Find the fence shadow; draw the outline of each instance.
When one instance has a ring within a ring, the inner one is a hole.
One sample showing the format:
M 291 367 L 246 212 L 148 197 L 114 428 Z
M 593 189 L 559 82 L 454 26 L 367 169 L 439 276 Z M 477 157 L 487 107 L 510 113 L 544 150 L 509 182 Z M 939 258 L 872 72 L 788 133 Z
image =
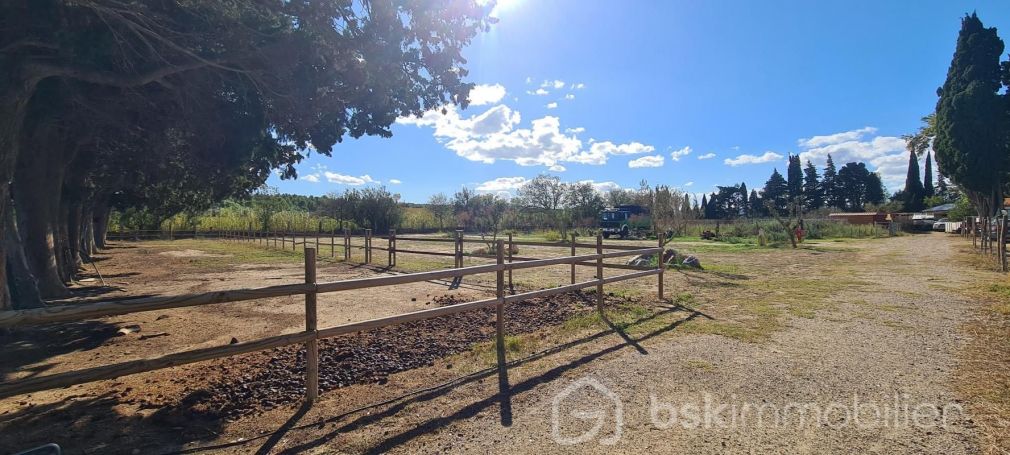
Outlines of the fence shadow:
M 367 453 L 383 453 L 396 448 L 418 437 L 444 427 L 456 421 L 474 417 L 479 413 L 497 405 L 501 424 L 508 426 L 512 420 L 511 398 L 562 377 L 565 373 L 602 357 L 630 346 L 639 352 L 640 343 L 674 330 L 681 325 L 698 317 L 711 318 L 703 313 L 677 304 L 667 306 L 658 306 L 660 310 L 629 323 L 624 328 L 637 326 L 664 315 L 676 312 L 686 312 L 685 317 L 636 338 L 629 336 L 612 324 L 605 330 L 552 347 L 526 357 L 508 362 L 510 368 L 522 365 L 573 349 L 616 334 L 621 335 L 621 342 L 586 354 L 569 362 L 558 365 L 543 373 L 509 386 L 506 393 L 496 392 L 449 415 L 424 422 L 410 429 L 391 436 L 375 444 Z M 292 431 L 335 424 L 359 414 L 366 413 L 313 440 L 276 452 L 282 454 L 296 454 L 323 446 L 338 436 L 375 424 L 381 424 L 384 419 L 392 418 L 412 405 L 431 401 L 445 396 L 459 386 L 481 381 L 497 375 L 497 367 L 491 367 L 436 386 L 346 412 L 342 414 L 312 422 L 295 425 L 305 415 L 304 408 L 298 408 L 288 420 L 272 433 L 247 440 L 183 450 L 176 453 L 203 453 L 250 444 L 266 439 L 256 453 L 272 453 L 279 441 Z

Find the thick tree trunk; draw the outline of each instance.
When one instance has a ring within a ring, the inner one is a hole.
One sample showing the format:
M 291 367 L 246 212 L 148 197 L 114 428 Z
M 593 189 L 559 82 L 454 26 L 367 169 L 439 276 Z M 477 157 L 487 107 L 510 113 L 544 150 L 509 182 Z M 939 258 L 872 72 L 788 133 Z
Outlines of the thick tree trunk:
M 67 217 L 67 245 L 69 249 L 69 256 L 72 276 L 76 278 L 77 274 L 83 265 L 83 261 L 81 255 L 81 230 L 82 208 L 79 202 L 68 204 Z
M 111 211 L 107 200 L 100 200 L 96 205 L 93 218 L 94 230 L 94 242 L 98 248 L 106 248 L 106 239 Z
M 42 307 L 44 303 L 39 292 L 37 281 L 29 269 L 28 263 L 21 247 L 21 243 L 13 212 L 9 210 L 0 222 L 4 223 L 5 230 L 3 244 L 5 250 L 6 276 L 12 309 L 20 309 Z
M 90 203 L 83 209 L 80 221 L 81 232 L 80 247 L 82 256 L 85 256 L 89 263 L 95 251 L 93 213 L 93 208 Z
M 23 234 L 21 238 L 31 271 L 38 281 L 39 291 L 44 297 L 54 297 L 65 296 L 68 292 L 65 283 L 65 277 L 60 271 L 58 230 L 60 199 L 63 173 L 58 163 L 52 163 L 47 155 L 40 153 L 26 153 L 18 164 L 15 176 L 16 187 L 14 198 L 17 210 L 17 220 Z
M 10 184 L 14 176 L 19 148 L 18 139 L 23 124 L 26 108 L 37 84 L 38 79 L 18 79 L 12 70 L 0 76 L 0 103 L 0 217 L 12 216 Z M 0 286 L 3 290 L 0 294 L 0 309 L 12 307 L 12 295 L 9 289 L 6 260 L 0 260 Z M 0 223 L 0 238 L 6 239 L 7 223 Z M 7 242 L 0 242 L 0 257 L 6 258 Z

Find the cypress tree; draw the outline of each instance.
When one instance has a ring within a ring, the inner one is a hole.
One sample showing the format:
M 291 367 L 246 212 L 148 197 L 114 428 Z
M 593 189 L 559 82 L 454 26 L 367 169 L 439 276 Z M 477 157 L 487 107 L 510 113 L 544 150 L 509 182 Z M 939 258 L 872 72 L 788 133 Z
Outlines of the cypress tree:
M 837 170 L 830 154 L 828 153 L 821 184 L 821 191 L 823 196 L 824 204 L 832 208 L 841 208 L 838 192 L 836 185 L 837 181 Z
M 922 200 L 924 195 L 923 186 L 920 177 L 918 161 L 914 151 L 910 151 L 908 167 L 904 189 L 902 193 L 902 199 L 904 206 L 903 210 L 910 212 L 918 211 L 923 208 L 923 204 Z
M 766 183 L 762 195 L 762 199 L 767 202 L 770 201 L 775 209 L 781 213 L 788 211 L 789 193 L 789 187 L 787 181 L 775 168 L 772 174 Z
M 739 192 L 741 195 L 741 202 L 740 206 L 741 210 L 741 215 L 746 217 L 750 215 L 750 210 L 747 187 L 745 182 L 742 182 L 739 187 Z
M 1000 93 L 1007 72 L 1001 71 L 1000 59 L 1004 50 L 1004 43 L 998 36 L 995 28 L 985 28 L 975 13 L 963 18 L 954 54 L 944 84 L 938 91 L 939 98 L 936 108 L 936 129 L 933 147 L 938 166 L 948 178 L 960 188 L 972 203 L 979 216 L 991 216 L 1001 207 L 1003 194 L 1001 184 L 1008 170 L 1007 127 L 1007 106 L 1006 95 Z
M 756 190 L 751 190 L 749 198 L 749 212 L 752 217 L 757 217 L 764 216 L 765 212 L 765 208 L 763 206 L 763 202 L 761 198 L 758 194 Z
M 711 214 L 710 210 L 708 206 L 709 206 L 706 195 L 703 195 L 701 202 L 701 210 L 702 218 L 706 219 L 710 219 L 710 214 Z
M 800 159 L 798 155 L 789 155 L 787 171 L 788 190 L 789 198 L 792 199 L 803 196 L 803 175 L 802 173 Z
M 824 204 L 822 191 L 816 167 L 808 160 L 804 169 L 803 191 L 805 196 L 805 203 L 807 208 L 813 210 L 821 208 Z
M 932 197 L 935 193 L 933 186 L 932 177 L 932 161 L 930 151 L 926 149 L 926 159 L 924 168 L 923 185 L 923 193 L 925 197 Z

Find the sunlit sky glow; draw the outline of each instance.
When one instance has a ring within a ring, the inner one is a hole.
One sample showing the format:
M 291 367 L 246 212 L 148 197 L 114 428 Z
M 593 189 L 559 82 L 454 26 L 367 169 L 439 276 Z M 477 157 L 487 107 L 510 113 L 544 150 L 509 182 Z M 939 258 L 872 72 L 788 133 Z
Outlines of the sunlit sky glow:
M 1010 37 L 1010 1 L 843 1 L 831 2 L 777 1 L 634 2 L 505 0 L 494 9 L 500 22 L 465 50 L 471 81 L 479 85 L 471 95 L 471 107 L 397 121 L 391 138 L 365 138 L 336 145 L 331 158 L 315 154 L 298 166 L 299 179 L 283 181 L 274 176 L 268 183 L 284 192 L 317 195 L 381 183 L 411 202 L 422 202 L 435 192 L 451 193 L 465 185 L 483 192 L 508 193 L 540 173 L 553 174 L 567 181 L 592 181 L 600 188 L 637 187 L 639 180 L 672 185 L 690 192 L 710 192 L 717 185 L 746 182 L 749 188 L 760 188 L 774 167 L 783 172 L 787 154 L 798 154 L 820 166 L 830 152 L 837 164 L 861 160 L 880 173 L 890 192 L 901 188 L 908 161 L 900 135 L 915 131 L 921 117 L 932 110 L 952 54 L 962 14 L 975 10 L 987 26 L 997 26 L 1005 40 Z

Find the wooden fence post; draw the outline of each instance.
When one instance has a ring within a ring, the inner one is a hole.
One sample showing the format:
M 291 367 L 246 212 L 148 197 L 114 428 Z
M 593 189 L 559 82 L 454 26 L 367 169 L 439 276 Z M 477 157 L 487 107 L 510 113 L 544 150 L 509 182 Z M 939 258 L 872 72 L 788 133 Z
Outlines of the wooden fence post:
M 306 367 L 306 402 L 313 403 L 318 397 L 319 370 L 318 361 L 318 339 L 314 337 L 305 342 L 306 353 L 305 357 Z M 317 293 L 308 291 L 305 295 L 305 308 L 306 332 L 317 332 Z M 305 261 L 305 284 L 316 285 L 316 249 L 306 247 L 304 251 Z
M 463 268 L 463 229 L 456 229 L 456 241 L 455 243 L 456 247 L 455 256 L 456 268 Z
M 510 265 L 513 261 L 513 233 L 508 233 L 508 241 L 507 260 Z M 515 292 L 513 282 L 513 272 L 511 268 L 509 268 L 508 273 L 508 280 L 509 294 L 514 296 Z
M 169 226 L 169 241 L 174 240 L 174 227 L 173 222 L 170 221 Z
M 665 233 L 660 233 L 657 235 L 658 241 L 658 246 L 661 248 L 658 255 L 657 265 L 659 270 L 658 275 L 658 296 L 659 300 L 664 300 L 664 272 L 666 267 L 664 261 Z
M 499 269 L 496 273 L 496 345 L 499 385 L 499 391 L 502 397 L 505 397 L 509 389 L 504 337 L 505 337 L 504 318 L 504 269 Z M 496 240 L 496 262 L 500 267 L 504 266 L 503 249 L 503 240 Z
M 350 235 L 349 228 L 344 227 L 344 260 L 349 263 L 351 256 L 350 239 Z
M 335 243 L 336 227 L 334 227 L 331 231 L 330 240 L 331 258 L 335 258 Z
M 372 237 L 372 229 L 365 229 L 365 259 L 364 264 L 370 264 L 372 259 L 371 243 Z
M 1008 264 L 1007 265 L 1006 248 L 1006 223 L 1007 219 L 1006 215 L 1002 215 L 999 221 L 999 229 L 1000 229 L 998 237 L 998 255 L 1002 272 L 1006 272 Z
M 392 267 L 396 265 L 395 257 L 396 239 L 396 229 L 390 229 L 387 248 L 388 258 L 388 267 Z
M 317 229 L 315 235 L 315 247 L 318 252 L 319 247 L 320 233 L 322 229 L 322 221 L 318 221 Z
M 573 262 L 570 266 L 570 284 L 576 284 L 576 266 Z M 571 235 L 571 246 L 570 250 L 571 256 L 576 256 L 576 234 L 573 232 Z
M 597 288 L 596 286 L 597 294 L 597 310 L 601 317 L 603 316 L 604 295 L 603 284 L 603 261 L 602 257 L 598 257 L 596 262 L 597 266 Z M 603 251 L 603 239 L 602 234 L 598 233 L 596 241 L 596 251 L 597 255 L 602 255 Z

